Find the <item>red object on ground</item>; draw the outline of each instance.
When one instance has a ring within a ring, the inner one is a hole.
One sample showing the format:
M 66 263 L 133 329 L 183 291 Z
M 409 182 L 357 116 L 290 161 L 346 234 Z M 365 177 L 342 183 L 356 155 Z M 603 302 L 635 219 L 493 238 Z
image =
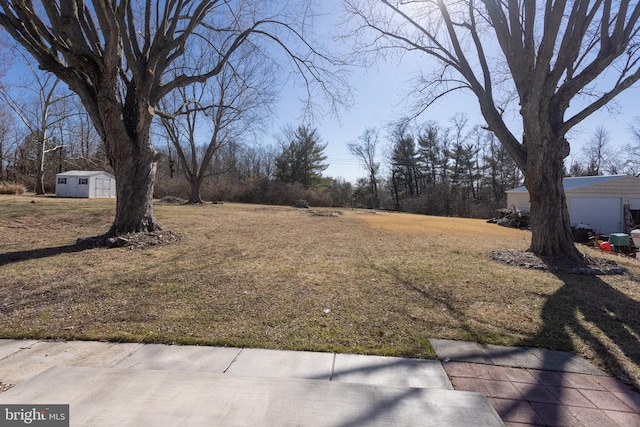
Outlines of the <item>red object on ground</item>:
M 600 248 L 601 250 L 609 252 L 611 249 L 611 244 L 608 242 L 604 242 L 600 244 Z

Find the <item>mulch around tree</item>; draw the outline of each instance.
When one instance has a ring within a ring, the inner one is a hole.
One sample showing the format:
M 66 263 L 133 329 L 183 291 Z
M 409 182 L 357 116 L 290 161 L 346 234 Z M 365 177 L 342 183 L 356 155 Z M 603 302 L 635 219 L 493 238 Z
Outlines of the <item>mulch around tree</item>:
M 77 240 L 76 245 L 83 247 L 101 247 L 114 248 L 118 247 L 141 248 L 152 246 L 162 245 L 177 242 L 183 240 L 184 236 L 182 234 L 171 231 L 157 231 L 153 232 L 148 232 L 130 233 L 114 237 L 97 237 L 81 238 Z
M 618 265 L 615 261 L 588 255 L 585 255 L 582 262 L 575 262 L 557 257 L 541 257 L 531 252 L 512 250 L 504 251 L 493 251 L 489 257 L 494 260 L 516 267 L 547 271 L 554 273 L 569 274 L 598 275 L 603 275 L 624 274 L 624 269 Z

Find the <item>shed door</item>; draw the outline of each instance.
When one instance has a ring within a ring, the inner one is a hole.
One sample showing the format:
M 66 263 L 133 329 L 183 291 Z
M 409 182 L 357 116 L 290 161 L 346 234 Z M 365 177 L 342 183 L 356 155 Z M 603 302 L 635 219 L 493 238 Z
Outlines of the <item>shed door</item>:
M 66 196 L 69 197 L 79 197 L 78 181 L 78 177 L 68 177 L 67 180 L 67 189 Z
M 94 180 L 95 184 L 95 197 L 110 197 L 111 193 L 111 179 L 105 179 L 97 178 Z
M 572 226 L 581 223 L 588 224 L 593 229 L 603 234 L 608 234 L 620 232 L 624 232 L 622 198 L 606 197 L 571 197 L 569 204 L 569 213 Z

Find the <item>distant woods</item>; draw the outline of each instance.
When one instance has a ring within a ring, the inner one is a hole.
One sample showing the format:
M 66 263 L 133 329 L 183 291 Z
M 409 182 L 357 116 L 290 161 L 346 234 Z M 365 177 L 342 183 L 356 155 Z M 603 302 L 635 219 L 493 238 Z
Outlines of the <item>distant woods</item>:
M 236 144 L 226 144 L 215 151 L 209 166 L 208 179 L 200 189 L 203 199 L 272 204 L 292 205 L 302 198 L 314 206 L 344 206 L 405 211 L 416 213 L 452 216 L 481 217 L 493 216 L 496 209 L 504 207 L 506 200 L 505 191 L 521 184 L 520 174 L 514 163 L 491 133 L 477 127 L 468 127 L 466 116 L 459 114 L 451 120 L 451 127 L 431 121 L 421 126 L 395 125 L 383 138 L 380 131 L 370 128 L 356 141 L 348 144 L 348 150 L 364 171 L 363 177 L 352 183 L 321 175 L 327 166 L 326 146 L 318 130 L 308 126 L 284 129 L 276 145 L 267 146 Z M 188 193 L 188 183 L 181 177 L 180 164 L 177 160 L 171 145 L 166 145 L 156 187 L 156 196 L 183 196 Z
M 338 206 L 396 210 L 423 214 L 468 217 L 492 217 L 496 209 L 506 207 L 505 191 L 522 184 L 522 177 L 514 163 L 493 135 L 478 126 L 469 126 L 464 115 L 459 114 L 446 123 L 428 122 L 418 126 L 396 125 L 385 133 L 372 128 L 366 129 L 358 140 L 347 145 L 354 160 L 361 164 L 362 177 L 354 183 L 322 174 L 328 165 L 320 130 L 304 125 L 284 129 L 275 144 L 250 143 L 231 140 L 219 145 L 214 152 L 203 176 L 200 192 L 203 200 L 286 205 L 293 205 L 302 198 L 312 206 Z M 30 191 L 38 191 L 41 173 L 45 192 L 55 192 L 55 173 L 73 169 L 110 170 L 103 148 L 83 110 L 66 97 L 64 103 L 65 116 L 46 131 L 27 128 L 6 109 L 0 115 L 0 181 L 22 184 Z M 154 195 L 159 198 L 170 196 L 188 201 L 192 193 L 191 183 L 169 135 L 159 119 L 154 134 L 154 144 L 161 154 Z M 567 168 L 570 175 L 599 174 L 612 172 L 623 173 L 629 169 L 637 169 L 636 164 L 611 166 L 617 155 L 609 144 L 603 129 L 587 141 L 580 155 L 572 156 Z M 21 107 L 25 112 L 30 104 L 23 99 Z M 598 156 L 594 157 L 594 141 L 598 142 Z M 38 135 L 48 135 L 44 145 Z
M 231 141 L 219 147 L 213 155 L 200 191 L 204 200 L 286 205 L 293 205 L 302 198 L 312 206 L 352 207 L 394 210 L 433 215 L 488 218 L 494 216 L 497 209 L 506 207 L 506 191 L 522 184 L 522 175 L 506 151 L 492 133 L 477 125 L 471 125 L 465 114 L 457 114 L 445 123 L 431 121 L 410 125 L 403 122 L 383 129 L 365 128 L 358 140 L 345 143 L 362 176 L 354 182 L 322 175 L 329 163 L 326 153 L 327 143 L 323 141 L 321 131 L 308 125 L 284 128 L 274 144 Z M 599 128 L 594 135 L 586 136 L 583 145 L 567 160 L 567 175 L 633 173 L 639 166 L 628 155 L 625 163 L 616 163 L 621 157 L 613 147 L 604 130 Z M 159 134 L 156 145 L 163 155 L 159 167 L 155 193 L 156 197 L 172 196 L 187 199 L 189 195 L 189 182 L 185 180 L 175 150 L 170 143 L 157 144 L 161 139 Z M 603 165 L 594 169 L 594 144 L 598 147 L 597 165 Z M 640 148 L 640 136 L 633 141 Z M 633 143 L 626 150 L 633 151 Z
M 239 137 L 249 126 L 246 122 L 238 133 L 219 133 L 211 150 L 210 135 L 197 135 L 204 143 L 189 139 L 188 156 L 176 149 L 176 141 L 186 138 L 169 132 L 166 120 L 157 119 L 153 126 L 152 141 L 161 154 L 154 196 L 160 198 L 169 196 L 187 201 L 193 198 L 193 170 L 189 165 L 198 164 L 199 193 L 203 201 L 222 201 L 285 205 L 295 205 L 301 198 L 313 206 L 336 206 L 396 210 L 424 214 L 469 217 L 493 217 L 496 209 L 506 207 L 505 191 L 522 184 L 522 175 L 494 135 L 481 127 L 470 125 L 465 115 L 459 114 L 444 123 L 430 121 L 418 125 L 402 123 L 383 129 L 367 128 L 356 141 L 344 141 L 353 162 L 362 175 L 355 183 L 323 175 L 329 163 L 320 129 L 307 125 L 285 127 L 272 144 L 264 142 L 258 130 L 250 141 Z M 74 169 L 111 170 L 103 146 L 88 117 L 75 98 L 65 91 L 64 86 L 36 75 L 38 84 L 17 86 L 4 91 L 4 105 L 0 111 L 0 181 L 24 185 L 28 191 L 54 193 L 56 173 Z M 630 133 L 633 143 L 624 149 L 634 156 L 623 156 L 613 148 L 607 130 L 600 128 L 592 136 L 586 136 L 581 147 L 567 161 L 567 175 L 592 175 L 614 173 L 635 173 L 640 169 L 634 153 L 640 152 L 640 134 L 635 126 Z M 205 154 L 211 158 L 206 165 L 195 160 Z M 41 103 L 44 94 L 52 94 L 46 104 Z

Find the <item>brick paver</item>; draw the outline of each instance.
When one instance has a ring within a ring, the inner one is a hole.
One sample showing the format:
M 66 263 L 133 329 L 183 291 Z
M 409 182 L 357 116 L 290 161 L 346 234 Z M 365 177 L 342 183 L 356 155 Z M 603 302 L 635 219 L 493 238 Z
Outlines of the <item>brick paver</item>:
M 507 426 L 576 426 L 581 427 L 592 426 L 621 427 L 640 426 L 640 394 L 615 378 L 598 375 L 545 371 L 463 362 L 442 363 L 456 390 L 474 391 L 485 394 Z
M 505 423 L 512 426 L 512 423 L 531 425 L 541 425 L 545 422 L 536 412 L 529 402 L 515 399 L 502 399 L 487 397 L 490 403 L 498 413 Z

